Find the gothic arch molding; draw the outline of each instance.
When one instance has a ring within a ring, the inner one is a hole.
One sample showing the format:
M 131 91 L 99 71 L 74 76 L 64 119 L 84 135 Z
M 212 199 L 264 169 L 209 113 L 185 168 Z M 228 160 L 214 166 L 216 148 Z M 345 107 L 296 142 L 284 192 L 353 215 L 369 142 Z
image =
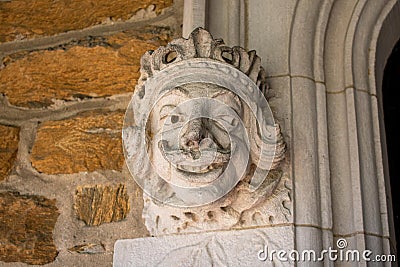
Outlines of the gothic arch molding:
M 386 198 L 385 179 L 383 163 L 378 99 L 385 62 L 399 36 L 394 36 L 392 29 L 396 27 L 399 17 L 399 1 L 365 1 L 322 1 L 317 5 L 304 1 L 298 1 L 296 7 L 292 24 L 289 52 L 290 61 L 292 111 L 292 143 L 293 175 L 295 186 L 295 200 L 296 248 L 303 249 L 311 248 L 318 249 L 332 245 L 337 238 L 346 237 L 355 249 L 372 249 L 377 253 L 390 253 L 389 209 Z M 311 235 L 315 240 L 314 244 L 304 244 L 303 239 Z M 307 169 L 303 162 L 305 157 L 309 159 Z M 313 137 L 308 139 L 303 136 Z

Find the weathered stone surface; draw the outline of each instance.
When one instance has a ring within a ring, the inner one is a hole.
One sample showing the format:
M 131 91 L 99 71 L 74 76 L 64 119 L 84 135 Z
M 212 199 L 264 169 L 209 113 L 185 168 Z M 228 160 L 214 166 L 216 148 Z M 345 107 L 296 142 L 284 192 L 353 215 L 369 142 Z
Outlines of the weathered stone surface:
M 0 181 L 6 178 L 10 171 L 16 157 L 18 147 L 19 137 L 19 128 L 14 127 L 10 126 L 0 125 Z
M 79 219 L 84 221 L 88 226 L 96 226 L 103 223 L 116 222 L 125 219 L 130 210 L 129 197 L 125 185 L 119 184 L 118 186 L 100 185 L 78 187 L 76 191 L 75 200 L 75 208 Z
M 122 266 L 293 266 L 293 262 L 278 259 L 276 253 L 273 256 L 273 261 L 266 258 L 266 252 L 270 255 L 271 250 L 283 250 L 288 252 L 294 248 L 293 243 L 293 229 L 289 226 L 283 227 L 261 228 L 248 230 L 200 233 L 188 235 L 178 235 L 122 240 L 117 241 L 114 247 L 114 257 L 113 266 L 117 267 Z M 264 250 L 264 254 L 259 252 Z
M 86 171 L 90 172 L 100 169 L 122 170 L 124 159 L 121 141 L 121 133 L 124 111 L 107 112 L 93 111 L 78 114 L 77 116 L 65 120 L 44 122 L 39 126 L 36 138 L 31 154 L 31 158 L 32 166 L 40 172 L 51 174 L 66 174 Z
M 2 192 L 0 195 L 0 261 L 9 262 L 22 262 L 30 264 L 45 264 L 53 261 L 57 255 L 57 251 L 53 241 L 53 232 L 55 224 L 59 215 L 55 200 L 51 200 L 41 196 L 35 196 L 21 195 L 15 192 Z
M 80 98 L 102 97 L 129 92 L 133 92 L 137 80 L 139 76 L 140 58 L 145 51 L 154 49 L 163 44 L 170 38 L 171 30 L 161 27 L 148 27 L 140 31 L 133 31 L 125 33 L 120 33 L 106 37 L 94 37 L 76 41 L 47 50 L 19 53 L 8 56 L 3 61 L 4 68 L 0 70 L 0 92 L 5 94 L 11 104 L 22 107 L 39 108 L 52 105 L 54 99 L 69 100 Z
M 35 1 L 23 0 L 5 1 L 0 2 L 0 32 L 0 42 L 11 41 L 18 39 L 23 39 L 29 37 L 45 35 L 51 35 L 67 31 L 86 28 L 93 25 L 120 20 L 127 20 L 140 9 L 148 8 L 153 9 L 158 13 L 166 7 L 170 6 L 173 2 L 172 0 L 144 0 L 140 1 L 122 0 L 111 1 L 103 0 L 94 1 L 90 0 L 55 1 L 47 0 L 39 0 Z

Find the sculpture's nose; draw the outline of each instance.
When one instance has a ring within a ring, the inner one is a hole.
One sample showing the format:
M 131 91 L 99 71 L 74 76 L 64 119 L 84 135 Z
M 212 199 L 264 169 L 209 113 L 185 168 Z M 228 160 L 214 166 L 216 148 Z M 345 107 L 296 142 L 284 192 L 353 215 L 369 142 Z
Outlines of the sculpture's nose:
M 182 134 L 180 138 L 180 142 L 181 148 L 185 149 L 186 150 L 195 150 L 199 149 L 200 142 L 205 138 L 205 130 L 203 120 L 202 118 L 197 118 L 199 119 L 194 119 L 188 122 L 182 130 Z

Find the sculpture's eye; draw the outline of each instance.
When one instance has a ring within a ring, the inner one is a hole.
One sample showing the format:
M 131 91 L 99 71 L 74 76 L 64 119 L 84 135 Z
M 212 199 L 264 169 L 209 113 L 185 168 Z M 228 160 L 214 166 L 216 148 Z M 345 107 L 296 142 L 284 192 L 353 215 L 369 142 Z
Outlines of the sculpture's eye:
M 169 114 L 167 118 L 166 119 L 165 124 L 168 125 L 174 125 L 174 127 L 178 127 L 179 126 L 178 123 L 182 121 L 182 115 L 178 114 Z
M 175 115 L 172 115 L 171 118 L 171 123 L 175 124 L 176 123 L 179 121 L 179 116 Z
M 160 120 L 162 120 L 166 118 L 171 115 L 171 113 L 175 107 L 174 105 L 166 105 L 162 107 L 160 111 Z

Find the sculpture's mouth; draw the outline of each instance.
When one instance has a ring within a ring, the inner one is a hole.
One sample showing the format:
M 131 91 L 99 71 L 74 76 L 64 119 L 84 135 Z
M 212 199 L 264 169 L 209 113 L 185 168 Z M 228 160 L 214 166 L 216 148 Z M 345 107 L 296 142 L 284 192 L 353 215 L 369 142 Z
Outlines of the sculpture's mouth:
M 184 165 L 179 165 L 181 164 L 176 165 L 176 168 L 179 170 L 186 172 L 194 173 L 199 174 L 204 174 L 214 170 L 220 169 L 226 166 L 227 161 L 226 163 L 213 163 L 209 165 L 198 166 Z
M 203 174 L 211 172 L 222 169 L 226 166 L 230 159 L 231 153 L 230 149 L 209 148 L 193 150 L 172 149 L 168 146 L 166 141 L 159 141 L 159 148 L 163 157 L 177 169 L 177 170 L 190 173 L 197 174 Z

